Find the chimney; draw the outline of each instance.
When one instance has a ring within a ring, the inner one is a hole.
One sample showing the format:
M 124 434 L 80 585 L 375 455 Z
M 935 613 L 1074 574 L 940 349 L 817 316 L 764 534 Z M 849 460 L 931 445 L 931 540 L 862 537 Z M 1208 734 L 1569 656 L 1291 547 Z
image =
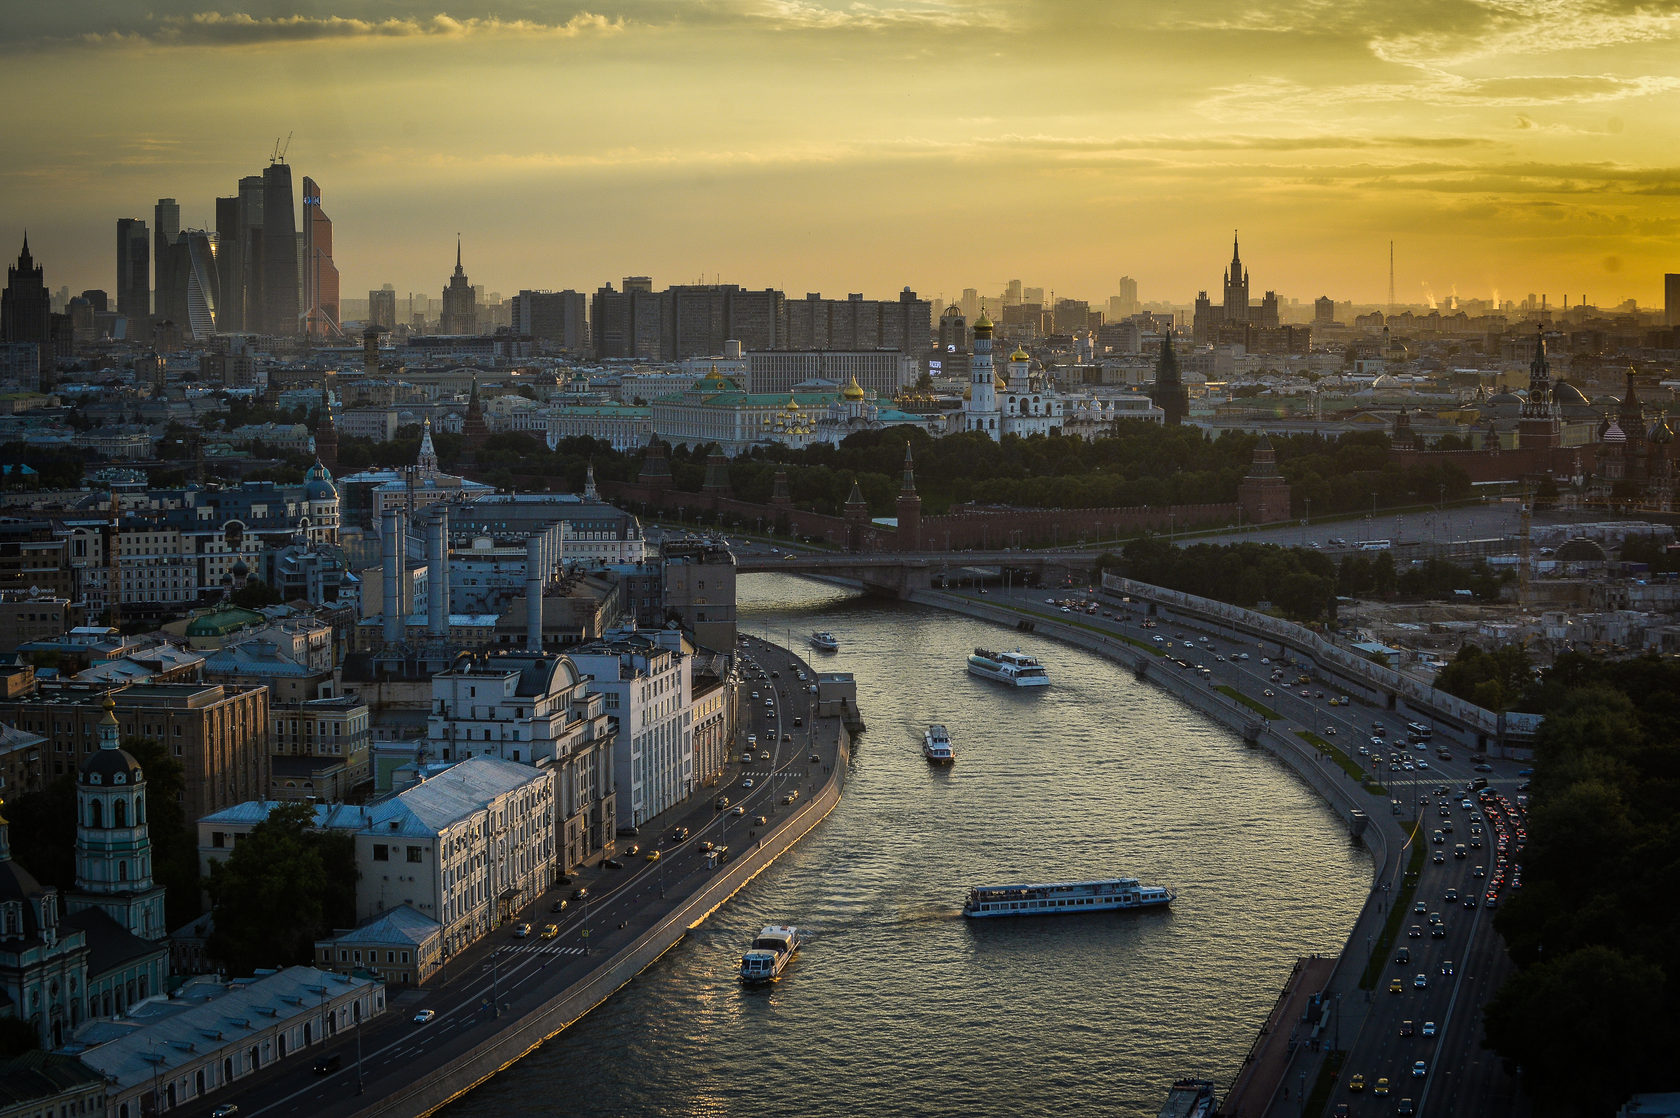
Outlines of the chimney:
M 400 510 L 394 507 L 383 509 L 382 524 L 383 593 L 383 628 L 384 642 L 387 647 L 393 647 L 401 643 L 404 636 L 405 622 L 401 608 L 401 583 L 405 565 L 402 559 L 402 527 Z
M 543 538 L 540 533 L 527 537 L 526 550 L 527 625 L 527 646 L 530 651 L 538 652 L 542 650 L 543 605 L 543 590 L 545 575 L 542 563 L 543 555 Z
M 428 635 L 439 641 L 447 637 L 450 605 L 448 535 L 449 516 L 447 504 L 440 502 L 432 505 L 430 522 L 427 559 L 430 590 L 428 617 Z

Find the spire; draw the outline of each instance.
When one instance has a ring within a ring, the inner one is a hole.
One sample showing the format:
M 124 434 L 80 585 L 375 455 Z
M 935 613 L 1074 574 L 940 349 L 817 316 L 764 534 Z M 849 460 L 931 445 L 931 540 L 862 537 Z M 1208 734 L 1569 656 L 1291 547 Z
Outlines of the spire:
M 1234 229 L 1233 238 L 1232 279 L 1236 278 L 1241 271 L 1240 254 L 1239 250 L 1238 231 Z
M 598 498 L 593 460 L 591 456 L 587 464 L 584 494 L 585 499 L 594 500 Z
M 461 239 L 458 233 L 457 246 L 457 261 L 454 273 L 457 277 L 463 275 Z
M 421 470 L 430 470 L 435 471 L 438 467 L 438 461 L 432 438 L 431 422 L 429 414 L 423 421 L 423 434 L 417 457 L 416 464 Z
M 846 505 L 848 509 L 855 507 L 867 507 L 867 503 L 861 492 L 858 482 L 855 477 L 850 492 L 846 500 Z
M 903 494 L 911 494 L 915 492 L 914 467 L 911 442 L 907 441 L 905 445 L 905 455 L 903 471 L 902 490 Z
M 116 750 L 120 748 L 119 739 L 119 727 L 115 714 L 115 703 L 107 693 L 102 704 L 104 713 L 97 726 L 99 748 L 103 750 Z

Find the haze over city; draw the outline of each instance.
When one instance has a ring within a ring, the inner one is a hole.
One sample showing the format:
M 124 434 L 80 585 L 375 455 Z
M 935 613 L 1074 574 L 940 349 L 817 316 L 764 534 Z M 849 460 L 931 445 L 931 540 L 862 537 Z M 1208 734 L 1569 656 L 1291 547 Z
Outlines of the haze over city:
M 1673 270 L 1680 123 L 1680 15 L 1637 3 L 1283 3 L 1209 6 L 927 0 L 865 5 L 745 0 L 452 5 L 364 0 L 240 9 L 171 0 L 149 5 L 80 0 L 5 12 L 8 162 L 0 172 L 0 240 L 15 246 L 25 229 L 56 286 L 111 287 L 115 218 L 148 216 L 157 197 L 179 198 L 184 225 L 214 228 L 214 199 L 262 168 L 289 134 L 288 161 L 321 184 L 347 293 L 383 285 L 435 294 L 449 272 L 458 231 L 473 280 L 491 290 L 595 286 L 627 274 L 888 297 L 907 284 L 934 300 L 1018 277 L 1075 298 L 1105 299 L 1123 273 L 1138 278 L 1140 298 L 1182 303 L 1216 282 L 1235 226 L 1257 283 L 1290 299 L 1387 300 L 1389 240 L 1396 241 L 1395 298 L 1404 303 L 1549 292 L 1610 307 L 1628 298 L 1658 305 L 1663 272 Z

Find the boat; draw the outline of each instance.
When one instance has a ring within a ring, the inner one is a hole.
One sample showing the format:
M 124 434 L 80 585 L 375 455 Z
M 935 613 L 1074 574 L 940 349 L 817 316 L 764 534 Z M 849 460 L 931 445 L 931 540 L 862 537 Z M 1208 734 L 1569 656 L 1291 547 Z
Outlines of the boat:
M 998 653 L 977 647 L 967 660 L 967 670 L 971 674 L 1017 687 L 1047 687 L 1050 682 L 1046 668 L 1036 659 L 1018 651 Z
M 923 750 L 925 758 L 932 764 L 947 765 L 954 763 L 955 757 L 951 740 L 945 726 L 941 724 L 931 724 L 925 732 Z
M 1135 877 L 1075 882 L 1002 886 L 979 886 L 971 888 L 963 907 L 963 915 L 973 918 L 1043 914 L 1063 914 L 1165 906 L 1175 899 L 1175 894 L 1163 886 L 1143 886 Z
M 1158 1118 L 1211 1118 L 1218 1106 L 1214 1085 L 1211 1081 L 1198 1079 L 1180 1079 L 1171 1085 L 1167 1100 L 1158 1113 Z
M 802 943 L 797 929 L 790 926 L 765 926 L 741 959 L 739 973 L 741 981 L 748 984 L 773 982 L 779 977 Z
M 831 631 L 814 631 L 809 638 L 812 645 L 821 650 L 831 652 L 837 651 L 839 647 L 838 639 Z

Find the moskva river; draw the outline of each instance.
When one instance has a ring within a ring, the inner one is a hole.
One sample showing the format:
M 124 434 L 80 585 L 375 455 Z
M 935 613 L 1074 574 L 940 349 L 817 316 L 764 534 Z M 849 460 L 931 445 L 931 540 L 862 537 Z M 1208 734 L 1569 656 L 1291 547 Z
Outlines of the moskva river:
M 795 646 L 817 665 L 855 672 L 866 723 L 842 802 L 823 824 L 662 960 L 577 1025 L 450 1108 L 451 1118 L 778 1115 L 824 1118 L 879 1116 L 1155 1115 L 1173 1078 L 1192 1075 L 1229 1083 L 1298 955 L 1336 952 L 1367 891 L 1371 865 L 1333 812 L 1279 764 L 1115 664 L 1041 638 L 929 609 L 869 599 L 794 577 L 760 575 L 740 580 L 742 629 Z M 1126 875 L 1178 890 L 1172 910 L 970 922 L 958 913 L 969 886 Z M 734 978 L 740 952 L 763 924 L 793 923 L 808 933 L 803 951 L 771 990 L 743 990 Z M 1047 662 L 1054 685 L 1026 694 L 965 675 L 964 658 L 975 645 L 1026 650 Z M 931 770 L 920 753 L 922 730 L 935 720 L 948 726 L 959 758 L 950 770 Z M 842 645 L 834 656 L 805 648 L 806 635 L 833 629 Z

